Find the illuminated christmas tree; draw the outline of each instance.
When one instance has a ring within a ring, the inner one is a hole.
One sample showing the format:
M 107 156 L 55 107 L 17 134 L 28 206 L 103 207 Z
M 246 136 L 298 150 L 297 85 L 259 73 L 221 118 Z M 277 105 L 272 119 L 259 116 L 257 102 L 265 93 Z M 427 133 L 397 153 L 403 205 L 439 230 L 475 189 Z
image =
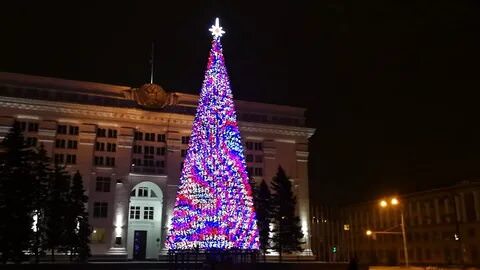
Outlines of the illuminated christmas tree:
M 171 224 L 166 243 L 167 248 L 171 250 L 180 249 L 259 249 L 258 233 L 251 189 L 247 173 L 242 143 L 237 122 L 233 99 L 221 45 L 220 38 L 225 32 L 220 28 L 218 18 L 210 30 L 213 36 L 213 40 L 204 81 L 190 139 L 189 146 L 182 171 Z

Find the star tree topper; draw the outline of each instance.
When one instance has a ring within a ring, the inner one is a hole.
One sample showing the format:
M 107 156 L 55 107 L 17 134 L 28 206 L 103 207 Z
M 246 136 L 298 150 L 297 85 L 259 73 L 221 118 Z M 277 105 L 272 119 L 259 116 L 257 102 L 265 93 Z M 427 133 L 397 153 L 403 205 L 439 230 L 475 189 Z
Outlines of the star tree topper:
M 209 30 L 215 38 L 221 37 L 225 32 L 219 24 L 219 18 L 216 18 L 214 26 L 213 24 Z

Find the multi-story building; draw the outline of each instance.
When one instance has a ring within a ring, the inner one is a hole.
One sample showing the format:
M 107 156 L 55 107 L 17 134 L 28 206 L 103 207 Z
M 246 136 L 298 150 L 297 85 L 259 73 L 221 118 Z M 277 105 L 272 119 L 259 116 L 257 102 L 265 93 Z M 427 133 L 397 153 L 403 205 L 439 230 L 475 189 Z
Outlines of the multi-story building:
M 68 172 L 80 171 L 89 198 L 88 209 L 93 230 L 91 247 L 94 255 L 118 255 L 133 259 L 156 258 L 164 251 L 164 242 L 174 203 L 183 160 L 187 149 L 198 96 L 176 92 L 167 92 L 157 85 L 148 84 L 138 88 L 0 72 L 0 140 L 4 137 L 14 121 L 19 121 L 28 143 L 33 146 L 43 145 L 53 160 L 66 166 Z M 305 250 L 310 251 L 309 234 L 309 209 L 307 163 L 308 153 L 308 139 L 315 131 L 305 126 L 304 109 L 300 108 L 236 100 L 236 106 L 240 130 L 244 142 L 249 175 L 256 181 L 263 179 L 270 181 L 277 171 L 278 166 L 282 166 L 291 178 L 298 200 L 298 212 L 305 237 Z
M 480 265 L 480 181 L 465 181 L 456 185 L 398 196 L 399 205 L 384 207 L 379 206 L 379 200 L 351 205 L 340 209 L 333 215 L 323 208 L 313 209 L 312 214 L 314 218 L 311 224 L 313 235 L 312 245 L 314 252 L 326 260 L 332 260 L 332 247 L 337 247 L 337 251 L 342 260 L 347 260 L 349 256 L 357 256 L 361 261 L 373 264 L 403 264 L 405 260 L 401 230 L 401 216 L 404 215 L 408 257 L 411 264 L 422 265 L 444 265 L 448 264 L 467 265 Z M 371 231 L 371 235 L 366 234 L 367 229 Z

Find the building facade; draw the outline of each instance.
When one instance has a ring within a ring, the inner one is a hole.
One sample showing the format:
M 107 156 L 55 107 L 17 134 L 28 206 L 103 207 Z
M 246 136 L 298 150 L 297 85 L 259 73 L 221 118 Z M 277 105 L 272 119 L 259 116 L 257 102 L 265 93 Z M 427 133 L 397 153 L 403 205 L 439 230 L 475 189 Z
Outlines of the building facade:
M 402 213 L 404 217 L 408 257 L 411 265 L 480 265 L 480 181 L 465 181 L 453 186 L 398 196 L 399 203 L 397 206 L 379 207 L 379 200 L 351 205 L 347 207 L 336 209 L 333 215 L 326 207 L 312 208 L 312 247 L 315 253 L 324 260 L 330 260 L 335 259 L 346 260 L 355 255 L 363 262 L 382 265 L 392 265 L 403 264 L 405 260 L 400 224 Z M 336 247 L 337 255 L 332 256 L 332 247 Z M 371 235 L 366 234 L 367 230 L 373 231 Z
M 155 259 L 164 251 L 164 244 L 176 195 L 181 169 L 188 145 L 191 128 L 199 96 L 175 92 L 167 92 L 157 85 L 150 84 L 137 88 L 9 73 L 0 73 L 0 140 L 8 132 L 14 121 L 19 121 L 28 144 L 35 146 L 43 144 L 49 155 L 54 161 L 65 165 L 69 172 L 81 171 L 89 200 L 88 209 L 93 232 L 91 236 L 92 255 L 112 255 L 134 259 Z M 293 107 L 242 101 L 237 100 L 236 106 L 241 134 L 244 141 L 246 160 L 249 174 L 254 181 L 264 179 L 269 182 L 277 171 L 278 166 L 282 166 L 293 182 L 298 201 L 297 208 L 305 238 L 306 254 L 310 249 L 309 209 L 307 165 L 308 153 L 308 139 L 315 131 L 305 126 L 304 109 Z

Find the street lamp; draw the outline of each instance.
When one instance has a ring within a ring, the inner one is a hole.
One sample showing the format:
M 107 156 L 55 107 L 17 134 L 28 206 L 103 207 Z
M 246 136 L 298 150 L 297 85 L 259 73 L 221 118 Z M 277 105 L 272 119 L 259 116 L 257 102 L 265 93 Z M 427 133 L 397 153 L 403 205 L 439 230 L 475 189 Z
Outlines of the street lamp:
M 405 263 L 406 267 L 409 267 L 409 263 L 408 252 L 406 236 L 405 228 L 405 224 L 403 210 L 401 207 L 400 211 L 401 219 L 401 225 L 400 223 L 401 228 L 401 232 L 403 240 L 403 244 Z M 385 208 L 390 205 L 393 207 L 399 206 L 400 202 L 397 198 L 394 197 L 390 199 L 390 204 L 385 200 L 381 200 L 379 204 L 381 208 Z

